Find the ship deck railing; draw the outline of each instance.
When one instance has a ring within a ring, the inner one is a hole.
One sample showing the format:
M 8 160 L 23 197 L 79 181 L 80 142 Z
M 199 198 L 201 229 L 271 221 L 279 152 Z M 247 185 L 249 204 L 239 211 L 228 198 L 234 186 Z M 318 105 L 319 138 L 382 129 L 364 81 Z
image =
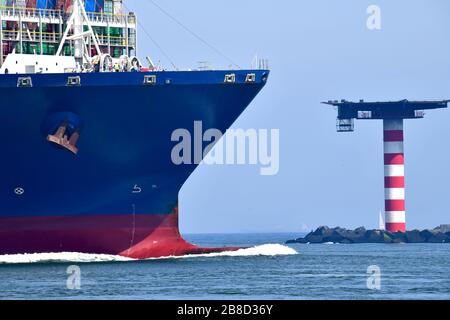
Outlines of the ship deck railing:
M 22 30 L 22 41 L 33 42 L 37 42 L 41 41 L 41 37 L 43 42 L 50 43 L 59 43 L 61 38 L 60 34 L 56 32 L 46 32 L 32 31 Z M 20 30 L 3 30 L 2 39 L 5 41 L 20 41 Z
M 134 15 L 118 14 L 105 13 L 101 12 L 102 13 L 96 12 L 88 12 L 87 15 L 89 20 L 93 25 L 97 25 L 99 26 L 103 24 L 106 25 L 113 25 L 117 24 L 118 25 L 122 25 L 135 26 L 136 24 L 136 18 Z
M 127 38 L 123 36 L 113 36 L 101 35 L 97 35 L 97 39 L 99 43 L 99 45 L 103 45 L 105 46 L 109 44 L 115 46 L 125 46 L 127 45 L 131 47 L 135 46 L 134 39 L 130 36 L 127 43 Z
M 41 23 L 58 24 L 62 23 L 68 19 L 69 15 L 60 10 L 50 9 L 44 9 L 20 7 L 0 6 L 0 20 L 5 21 Z M 92 26 L 108 27 L 116 27 L 120 28 L 126 26 L 130 28 L 136 28 L 136 17 L 131 14 L 118 14 L 106 13 L 88 12 L 87 16 Z
M 18 7 L 0 6 L 0 17 L 2 21 L 7 21 L 20 22 L 18 21 L 27 22 L 32 22 L 36 23 L 38 22 L 54 24 L 58 24 L 62 22 L 61 10 L 45 9 L 28 8 L 22 7 Z
M 40 42 L 41 40 L 46 43 L 59 43 L 61 39 L 61 34 L 57 32 L 45 32 L 35 31 L 23 30 L 21 35 L 19 30 L 3 30 L 2 35 L 3 41 L 19 41 L 21 40 L 25 42 Z M 130 36 L 127 43 L 127 39 L 125 36 L 101 35 L 97 35 L 97 39 L 100 45 L 105 46 L 109 45 L 116 46 L 126 46 L 127 44 L 131 47 L 135 45 L 134 38 Z

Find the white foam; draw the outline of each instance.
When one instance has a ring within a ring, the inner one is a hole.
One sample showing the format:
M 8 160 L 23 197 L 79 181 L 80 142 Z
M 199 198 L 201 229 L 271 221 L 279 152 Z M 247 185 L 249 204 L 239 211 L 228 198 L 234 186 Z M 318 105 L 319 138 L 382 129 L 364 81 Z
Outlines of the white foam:
M 249 248 L 242 249 L 232 252 L 222 252 L 227 253 L 233 256 L 245 256 L 247 255 L 252 256 L 256 255 L 265 256 L 292 255 L 295 255 L 299 253 L 294 249 L 290 247 L 284 245 L 278 244 L 266 244 L 257 246 Z
M 136 261 L 135 259 L 127 258 L 122 256 L 101 254 L 93 254 L 66 252 L 60 253 L 42 253 L 26 254 L 0 255 L 0 264 L 15 264 L 38 263 L 79 263 L 102 262 L 115 262 Z M 279 244 L 265 244 L 249 248 L 241 249 L 234 251 L 228 251 L 217 253 L 202 254 L 194 255 L 176 256 L 146 259 L 148 260 L 171 259 L 177 259 L 201 257 L 213 257 L 228 256 L 233 257 L 242 256 L 267 256 L 290 255 L 294 255 L 298 252 L 287 246 Z
M 178 257 L 169 257 L 172 258 L 181 258 L 204 257 L 213 257 L 228 256 L 233 257 L 242 256 L 240 257 L 247 256 L 270 256 L 289 255 L 293 255 L 298 254 L 297 251 L 287 246 L 279 244 L 263 244 L 265 245 L 260 245 L 248 248 L 236 250 L 237 251 L 227 251 L 215 253 L 202 254 L 194 255 L 189 255 Z
M 37 263 L 54 263 L 77 262 L 81 263 L 92 262 L 100 262 L 123 261 L 130 261 L 134 259 L 114 255 L 98 254 L 90 254 L 71 252 L 62 252 L 60 253 L 45 253 L 23 254 L 4 255 L 0 255 L 0 264 L 14 264 Z

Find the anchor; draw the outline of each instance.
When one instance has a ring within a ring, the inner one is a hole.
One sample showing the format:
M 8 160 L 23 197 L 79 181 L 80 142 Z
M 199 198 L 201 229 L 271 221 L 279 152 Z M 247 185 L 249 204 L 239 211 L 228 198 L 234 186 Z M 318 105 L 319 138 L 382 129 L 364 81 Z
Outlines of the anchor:
M 54 134 L 49 134 L 47 137 L 47 141 L 51 142 L 60 146 L 70 151 L 74 154 L 76 155 L 78 152 L 78 148 L 76 147 L 76 143 L 77 143 L 80 136 L 79 131 L 75 130 L 70 136 L 69 138 L 67 134 L 66 134 L 68 127 L 69 124 L 67 120 L 60 125 Z

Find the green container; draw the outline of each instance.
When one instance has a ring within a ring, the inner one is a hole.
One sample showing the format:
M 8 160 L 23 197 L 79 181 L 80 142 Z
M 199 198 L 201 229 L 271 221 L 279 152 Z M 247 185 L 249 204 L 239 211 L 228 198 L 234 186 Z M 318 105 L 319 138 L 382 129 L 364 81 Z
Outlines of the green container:
M 64 48 L 64 55 L 67 56 L 73 56 L 74 54 L 74 49 L 72 46 L 72 51 L 69 45 L 65 45 Z
M 110 35 L 113 36 L 120 36 L 121 34 L 121 29 L 119 28 L 110 28 Z
M 119 58 L 122 54 L 123 56 L 124 51 L 124 50 L 125 49 L 116 47 L 115 49 L 114 47 L 114 51 L 113 49 L 112 56 L 115 58 Z
M 46 55 L 48 54 L 48 44 L 44 43 L 43 44 L 43 54 Z
M 26 53 L 27 49 L 27 44 L 25 43 L 22 44 L 22 46 L 21 48 L 20 43 L 17 43 L 16 46 L 16 53 Z
M 49 45 L 48 52 L 49 55 L 53 55 L 57 52 L 56 51 L 55 45 Z
M 105 31 L 106 28 L 104 27 L 94 27 L 92 28 L 94 32 L 94 33 L 100 35 L 104 35 L 106 34 Z
M 34 54 L 35 51 L 35 49 L 37 54 L 37 44 L 33 43 L 28 43 L 27 48 L 27 53 L 30 54 Z

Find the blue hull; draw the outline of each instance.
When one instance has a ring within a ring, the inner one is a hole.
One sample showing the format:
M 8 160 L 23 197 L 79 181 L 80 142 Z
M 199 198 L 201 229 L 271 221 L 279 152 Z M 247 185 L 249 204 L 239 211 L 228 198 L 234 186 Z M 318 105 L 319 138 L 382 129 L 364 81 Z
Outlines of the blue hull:
M 243 71 L 235 71 L 236 83 L 224 84 L 224 78 L 230 71 L 132 73 L 102 73 L 80 74 L 81 86 L 66 86 L 68 74 L 43 74 L 31 75 L 33 87 L 17 87 L 18 75 L 0 75 L 0 88 L 2 124 L 0 128 L 0 217 L 35 217 L 138 214 L 146 215 L 170 213 L 176 205 L 179 190 L 197 165 L 174 165 L 171 160 L 171 150 L 176 143 L 171 141 L 171 133 L 178 128 L 190 129 L 192 135 L 194 121 L 203 121 L 203 129 L 216 128 L 224 132 L 250 103 L 265 84 L 269 71 Z M 81 128 L 80 138 L 77 144 L 79 152 L 75 155 L 48 142 L 45 137 L 55 128 L 61 114 L 72 115 Z M 153 85 L 143 85 L 144 75 L 157 75 L 157 83 Z M 247 73 L 256 73 L 255 83 L 245 83 Z M 16 188 L 22 188 L 23 194 L 16 194 Z M 136 193 L 136 185 L 142 192 Z

